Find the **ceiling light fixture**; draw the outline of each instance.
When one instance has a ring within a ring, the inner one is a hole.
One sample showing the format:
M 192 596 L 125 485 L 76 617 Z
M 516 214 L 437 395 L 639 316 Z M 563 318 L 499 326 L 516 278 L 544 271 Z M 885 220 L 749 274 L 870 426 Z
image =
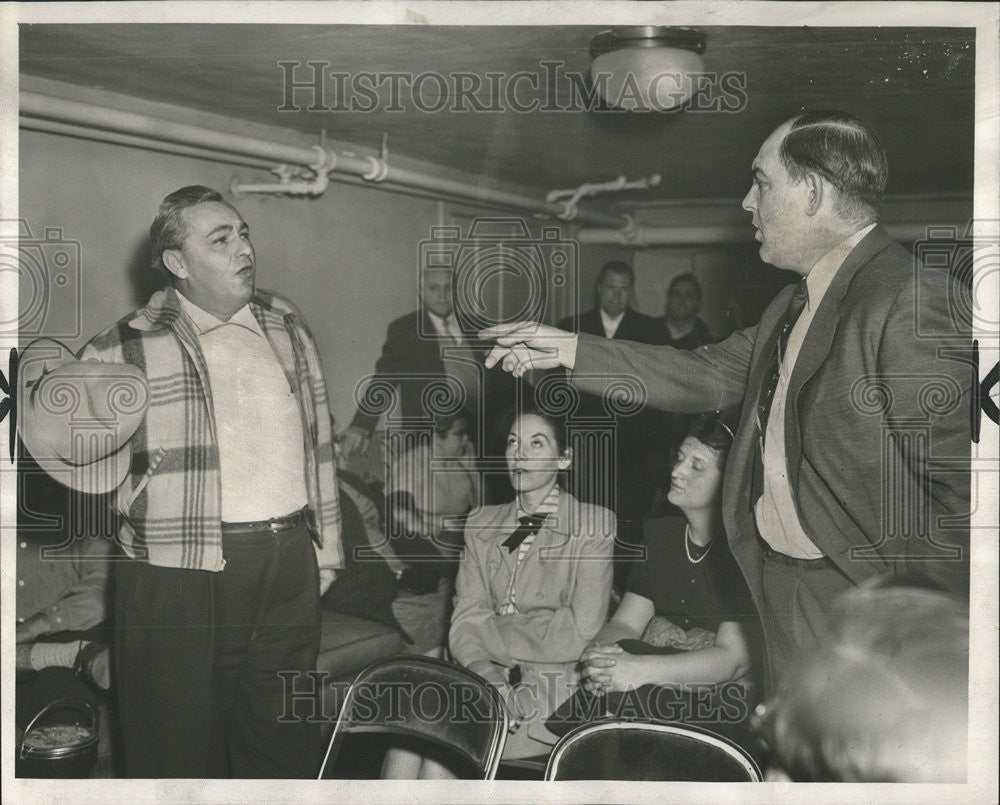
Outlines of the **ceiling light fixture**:
M 680 108 L 691 99 L 698 87 L 696 75 L 704 72 L 704 63 L 701 54 L 705 51 L 706 35 L 697 29 L 679 27 L 636 26 L 604 30 L 594 36 L 591 42 L 591 77 L 597 92 L 610 106 L 627 110 L 644 111 L 668 111 Z

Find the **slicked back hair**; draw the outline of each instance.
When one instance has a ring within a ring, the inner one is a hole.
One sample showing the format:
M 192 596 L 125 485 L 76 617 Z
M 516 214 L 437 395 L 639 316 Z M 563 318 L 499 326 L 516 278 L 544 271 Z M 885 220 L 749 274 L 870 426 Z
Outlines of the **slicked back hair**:
M 609 274 L 616 274 L 627 277 L 631 285 L 634 285 L 635 278 L 633 269 L 628 263 L 618 260 L 613 260 L 604 264 L 599 274 L 596 285 L 600 286 Z
M 182 214 L 184 210 L 200 203 L 216 201 L 226 203 L 220 193 L 211 188 L 200 185 L 191 185 L 179 189 L 166 196 L 161 203 L 150 229 L 151 257 L 152 266 L 170 276 L 162 261 L 162 255 L 165 250 L 180 248 L 186 235 Z
M 779 155 L 792 180 L 798 182 L 809 169 L 819 174 L 839 190 L 837 212 L 847 220 L 877 218 L 884 195 L 888 174 L 888 164 L 884 147 L 872 128 L 863 121 L 846 113 L 832 110 L 807 111 L 792 120 L 791 127 L 781 143 Z

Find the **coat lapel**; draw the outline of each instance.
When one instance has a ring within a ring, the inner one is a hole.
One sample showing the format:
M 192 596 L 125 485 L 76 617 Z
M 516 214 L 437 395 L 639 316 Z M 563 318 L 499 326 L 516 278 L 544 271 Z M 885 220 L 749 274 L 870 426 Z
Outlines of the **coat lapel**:
M 829 354 L 833 339 L 839 324 L 845 313 L 840 307 L 851 283 L 858 271 L 887 246 L 893 242 L 880 226 L 876 226 L 849 254 L 839 269 L 823 297 L 810 325 L 796 360 L 787 390 L 785 421 L 786 452 L 790 487 L 797 491 L 799 462 L 801 453 L 800 421 L 797 406 L 798 397 L 805 384 L 815 375 Z

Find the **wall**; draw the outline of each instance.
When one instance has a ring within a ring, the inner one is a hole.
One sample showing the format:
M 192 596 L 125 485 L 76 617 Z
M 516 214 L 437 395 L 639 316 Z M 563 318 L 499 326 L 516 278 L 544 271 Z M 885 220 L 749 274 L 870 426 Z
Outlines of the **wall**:
M 756 324 L 763 310 L 782 286 L 796 280 L 794 275 L 762 263 L 757 255 L 758 247 L 756 243 L 695 247 L 663 247 L 637 251 L 635 257 L 637 310 L 653 316 L 663 316 L 667 289 L 672 279 L 680 273 L 692 272 L 702 287 L 703 297 L 700 315 L 720 340 L 735 330 Z
M 57 336 L 75 351 L 97 332 L 142 305 L 164 280 L 149 264 L 148 227 L 163 196 L 184 184 L 207 184 L 227 195 L 231 179 L 256 180 L 254 171 L 210 161 L 24 130 L 20 139 L 20 217 L 39 246 L 24 241 L 20 307 L 22 314 L 22 343 L 37 335 Z M 498 212 L 334 182 L 319 199 L 251 196 L 231 200 L 249 224 L 257 256 L 257 285 L 287 295 L 302 311 L 319 344 L 331 393 L 331 408 L 340 428 L 354 415 L 354 386 L 372 371 L 390 321 L 416 308 L 421 243 L 431 236 L 431 227 L 444 223 L 459 225 L 465 238 L 475 217 L 504 215 Z M 629 257 L 624 250 L 588 246 L 579 252 L 583 309 L 589 307 L 592 281 L 604 259 Z M 544 319 L 553 323 L 569 312 L 576 289 L 548 288 Z M 59 252 L 73 255 L 67 272 L 56 270 Z M 530 217 L 524 220 L 532 236 L 538 238 L 541 224 Z M 70 283 L 56 288 L 50 280 L 55 274 L 71 277 Z M 539 253 L 544 260 L 550 251 L 543 246 Z
M 258 264 L 257 285 L 287 294 L 301 309 L 319 343 L 330 388 L 333 414 L 341 425 L 352 416 L 354 382 L 371 371 L 383 341 L 387 322 L 415 308 L 418 248 L 439 216 L 437 202 L 332 182 L 324 197 L 313 199 L 246 197 L 234 202 L 250 226 Z M 202 160 L 22 130 L 20 160 L 20 215 L 36 240 L 43 240 L 46 229 L 59 228 L 63 239 L 79 242 L 80 284 L 58 289 L 65 296 L 79 294 L 79 317 L 65 305 L 42 327 L 43 333 L 60 336 L 75 350 L 92 335 L 143 303 L 162 280 L 149 265 L 148 228 L 160 199 L 175 188 L 194 183 L 208 184 L 225 193 L 234 174 L 248 179 L 254 172 Z M 20 309 L 31 309 L 31 288 L 22 282 Z M 41 251 L 52 257 L 54 247 L 44 246 Z

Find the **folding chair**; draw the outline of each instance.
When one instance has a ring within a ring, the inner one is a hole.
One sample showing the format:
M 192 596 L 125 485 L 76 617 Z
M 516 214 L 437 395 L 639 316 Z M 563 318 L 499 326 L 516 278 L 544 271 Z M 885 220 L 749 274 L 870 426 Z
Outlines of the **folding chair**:
M 332 768 L 346 735 L 361 733 L 384 733 L 425 739 L 451 752 L 477 770 L 482 779 L 494 779 L 506 740 L 509 722 L 506 708 L 496 689 L 479 675 L 459 665 L 420 655 L 399 655 L 375 662 L 361 672 L 348 689 L 318 777 L 323 780 L 328 768 Z
M 640 721 L 625 721 L 607 720 L 581 726 L 566 734 L 556 746 L 550 758 L 545 775 L 546 780 L 705 781 L 710 782 L 761 782 L 760 768 L 749 754 L 735 743 L 711 732 L 686 726 Z

